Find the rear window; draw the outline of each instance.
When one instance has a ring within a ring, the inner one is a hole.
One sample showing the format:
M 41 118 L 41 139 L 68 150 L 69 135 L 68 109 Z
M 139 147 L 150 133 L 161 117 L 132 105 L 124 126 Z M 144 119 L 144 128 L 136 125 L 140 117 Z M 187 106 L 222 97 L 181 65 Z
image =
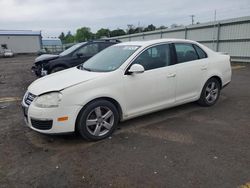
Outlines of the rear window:
M 207 58 L 207 54 L 199 47 L 197 45 L 193 45 L 195 48 L 198 54 L 200 59 Z
M 116 44 L 114 43 L 99 43 L 99 47 L 100 51 L 110 46 Z
M 191 61 L 199 59 L 199 58 L 196 51 L 193 46 L 192 44 L 184 43 L 176 43 L 175 46 L 177 57 L 177 59 L 178 63 L 182 63 Z

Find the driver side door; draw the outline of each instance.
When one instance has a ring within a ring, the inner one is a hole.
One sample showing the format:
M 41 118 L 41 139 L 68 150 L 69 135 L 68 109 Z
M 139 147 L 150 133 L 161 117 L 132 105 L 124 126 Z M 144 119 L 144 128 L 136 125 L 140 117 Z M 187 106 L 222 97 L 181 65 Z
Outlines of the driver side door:
M 80 48 L 73 53 L 72 58 L 73 56 L 71 63 L 72 66 L 76 66 L 82 63 L 83 63 L 93 56 L 98 53 L 99 49 L 98 43 L 91 43 L 93 44 L 88 44 Z
M 125 89 L 124 96 L 126 103 L 126 109 L 128 117 L 132 117 L 143 114 L 147 113 L 171 106 L 175 103 L 175 66 L 172 66 L 171 48 L 169 44 L 161 44 L 149 48 L 142 52 L 132 63 L 129 67 L 133 64 L 139 64 L 143 66 L 145 70 L 143 73 L 131 74 L 125 73 L 123 80 L 124 87 Z

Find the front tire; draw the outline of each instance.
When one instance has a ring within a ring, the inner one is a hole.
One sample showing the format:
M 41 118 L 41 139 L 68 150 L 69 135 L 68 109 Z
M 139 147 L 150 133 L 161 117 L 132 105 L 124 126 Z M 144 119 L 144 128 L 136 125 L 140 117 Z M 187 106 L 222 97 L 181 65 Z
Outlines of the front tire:
M 198 104 L 200 104 L 202 106 L 211 106 L 215 104 L 219 98 L 220 94 L 221 87 L 219 81 L 215 78 L 210 78 L 205 84 L 202 90 L 202 91 L 199 101 L 198 99 Z
M 115 105 L 110 102 L 106 100 L 98 100 L 90 103 L 80 111 L 79 116 L 78 115 L 76 126 L 77 130 L 83 138 L 88 140 L 95 141 L 103 139 L 109 137 L 114 131 L 117 126 L 119 119 L 119 115 Z
M 55 67 L 51 69 L 50 73 L 53 73 L 58 72 L 66 69 L 64 68 L 66 67 L 59 66 L 57 67 Z

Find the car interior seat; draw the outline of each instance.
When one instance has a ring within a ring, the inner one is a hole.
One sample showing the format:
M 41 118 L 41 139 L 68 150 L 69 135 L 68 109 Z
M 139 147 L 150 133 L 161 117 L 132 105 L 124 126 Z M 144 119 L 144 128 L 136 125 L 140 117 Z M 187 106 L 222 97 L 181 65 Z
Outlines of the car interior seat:
M 197 54 L 193 51 L 189 50 L 191 51 L 187 51 L 185 54 L 185 61 L 190 61 L 198 59 Z

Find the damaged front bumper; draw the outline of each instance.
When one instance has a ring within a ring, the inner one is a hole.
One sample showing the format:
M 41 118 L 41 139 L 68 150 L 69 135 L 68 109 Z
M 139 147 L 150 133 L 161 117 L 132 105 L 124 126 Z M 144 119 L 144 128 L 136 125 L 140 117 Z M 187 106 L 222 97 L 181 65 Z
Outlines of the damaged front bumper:
M 39 65 L 35 65 L 34 67 L 33 65 L 31 69 L 32 71 L 33 72 L 37 75 L 35 76 L 41 77 L 46 76 L 48 73 L 49 72 L 42 67 L 44 66 Z

